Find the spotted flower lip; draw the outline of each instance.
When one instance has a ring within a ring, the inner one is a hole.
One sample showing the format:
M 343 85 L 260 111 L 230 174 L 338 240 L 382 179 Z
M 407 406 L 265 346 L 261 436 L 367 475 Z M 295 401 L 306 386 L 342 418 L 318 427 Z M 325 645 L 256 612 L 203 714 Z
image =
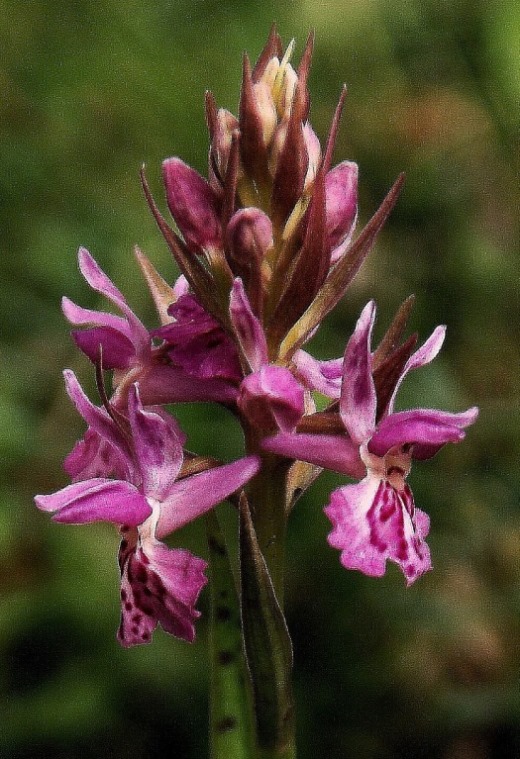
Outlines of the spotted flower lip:
M 125 462 L 126 476 L 119 479 L 96 477 L 74 483 L 53 494 L 35 496 L 37 508 L 52 513 L 55 521 L 73 524 L 84 524 L 105 520 L 119 526 L 123 535 L 120 552 L 122 615 L 118 638 L 125 647 L 149 641 L 158 622 L 168 632 L 189 641 L 195 639 L 194 621 L 199 615 L 194 606 L 206 579 L 204 573 L 206 562 L 183 549 L 169 549 L 160 539 L 199 517 L 246 483 L 259 469 L 259 458 L 252 456 L 177 480 L 182 465 L 184 437 L 174 419 L 160 409 L 143 408 L 137 384 L 131 386 L 128 398 L 128 429 L 121 428 L 103 409 L 98 409 L 87 399 L 73 375 L 68 373 L 69 392 L 93 432 L 119 452 L 120 460 Z
M 406 481 L 412 459 L 428 459 L 435 455 L 444 444 L 463 440 L 464 430 L 476 420 L 479 410 L 475 407 L 457 414 L 431 409 L 413 409 L 408 411 L 394 412 L 396 392 L 408 372 L 427 364 L 438 354 L 444 339 L 445 329 L 439 326 L 421 347 L 410 356 L 396 380 L 389 402 L 378 417 L 378 400 L 372 370 L 371 336 L 375 318 L 375 303 L 371 300 L 363 310 L 345 352 L 339 414 L 345 432 L 331 435 L 292 433 L 281 433 L 264 441 L 265 450 L 300 459 L 361 479 L 358 484 L 345 486 L 333 492 L 325 512 L 333 524 L 333 530 L 329 536 L 329 543 L 340 550 L 343 565 L 373 576 L 384 575 L 387 559 L 397 563 L 402 569 L 409 584 L 431 567 L 430 555 L 425 540 L 429 527 L 429 517 L 415 507 L 412 493 Z

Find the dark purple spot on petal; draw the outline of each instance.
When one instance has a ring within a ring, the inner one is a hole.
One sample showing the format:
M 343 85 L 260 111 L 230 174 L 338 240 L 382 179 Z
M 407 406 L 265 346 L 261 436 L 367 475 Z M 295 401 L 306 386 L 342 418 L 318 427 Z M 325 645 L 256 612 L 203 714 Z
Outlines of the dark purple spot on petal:
M 127 611 L 131 611 L 133 607 L 133 605 L 131 602 L 127 601 L 126 601 L 124 605 L 124 606 Z
M 122 589 L 121 590 L 120 594 L 122 601 L 126 601 L 127 599 L 127 594 L 126 590 Z

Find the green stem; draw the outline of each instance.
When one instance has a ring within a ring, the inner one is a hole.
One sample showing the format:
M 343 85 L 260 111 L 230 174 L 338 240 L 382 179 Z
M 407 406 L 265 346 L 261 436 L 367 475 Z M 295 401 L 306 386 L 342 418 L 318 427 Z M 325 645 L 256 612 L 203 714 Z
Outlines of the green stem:
M 210 623 L 211 680 L 210 687 L 210 745 L 212 759 L 252 759 L 254 755 L 254 727 L 248 675 L 243 653 L 239 603 L 226 545 L 215 512 L 209 512 L 206 521 L 209 551 L 211 604 Z

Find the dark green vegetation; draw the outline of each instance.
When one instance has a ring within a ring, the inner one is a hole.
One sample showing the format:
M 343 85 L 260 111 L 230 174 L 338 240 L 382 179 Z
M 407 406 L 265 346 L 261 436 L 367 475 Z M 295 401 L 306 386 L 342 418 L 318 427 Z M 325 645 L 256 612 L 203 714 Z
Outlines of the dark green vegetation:
M 519 7 L 513 0 L 361 0 L 276 4 L 197 0 L 153 3 L 6 1 L 0 2 L 0 115 L 0 337 L 0 714 L 0 756 L 10 759 L 157 759 L 206 757 L 208 662 L 206 639 L 209 593 L 203 593 L 197 642 L 191 647 L 157 632 L 153 646 L 124 652 L 114 640 L 119 615 L 115 531 L 107 526 L 73 528 L 54 525 L 33 507 L 32 494 L 51 491 L 67 483 L 60 462 L 84 429 L 62 390 L 61 367 L 73 367 L 93 393 L 92 370 L 73 348 L 58 302 L 63 293 L 85 305 L 100 305 L 78 275 L 75 258 L 78 244 L 87 246 L 151 326 L 155 317 L 130 251 L 137 242 L 169 280 L 175 276 L 173 264 L 143 200 L 137 173 L 144 160 L 157 198 L 161 199 L 160 160 L 175 153 L 204 172 L 207 150 L 203 111 L 204 89 L 212 88 L 220 105 L 236 110 L 242 50 L 258 54 L 274 17 L 285 40 L 297 37 L 297 58 L 310 28 L 316 28 L 317 42 L 310 82 L 313 126 L 323 140 L 343 81 L 350 91 L 335 157 L 360 163 L 360 213 L 365 222 L 401 170 L 407 172 L 406 186 L 392 217 L 347 299 L 321 331 L 317 352 L 324 357 L 338 356 L 362 306 L 371 297 L 378 299 L 380 336 L 400 302 L 412 292 L 418 297 L 410 327 L 425 338 L 437 323 L 448 323 L 447 345 L 435 363 L 409 379 L 399 396 L 401 407 L 430 406 L 456 411 L 478 403 L 482 415 L 463 445 L 447 447 L 432 462 L 416 466 L 410 478 L 417 502 L 432 518 L 430 543 L 435 569 L 407 591 L 395 566 L 379 581 L 344 571 L 325 538 L 330 526 L 321 509 L 329 489 L 341 480 L 325 474 L 298 505 L 290 522 L 287 611 L 294 643 L 299 756 L 370 759 L 500 759 L 520 755 L 520 515 L 518 507 L 519 229 L 518 143 L 520 88 Z M 179 409 L 191 448 L 229 460 L 242 452 L 236 426 L 224 411 L 196 405 Z M 174 537 L 180 543 L 204 554 L 204 523 Z

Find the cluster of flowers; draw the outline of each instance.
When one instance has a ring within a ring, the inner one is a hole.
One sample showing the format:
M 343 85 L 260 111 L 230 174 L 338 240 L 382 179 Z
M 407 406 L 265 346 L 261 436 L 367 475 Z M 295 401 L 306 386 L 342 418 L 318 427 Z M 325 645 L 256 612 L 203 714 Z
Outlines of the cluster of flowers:
M 432 361 L 442 346 L 445 329 L 439 326 L 417 351 L 414 337 L 401 341 L 411 302 L 403 303 L 380 345 L 373 351 L 370 339 L 377 309 L 372 301 L 365 305 L 342 358 L 319 362 L 303 349 L 355 276 L 397 198 L 401 183 L 400 178 L 370 222 L 353 241 L 357 215 L 357 165 L 348 161 L 329 167 L 345 95 L 341 95 L 324 152 L 308 120 L 309 98 L 306 84 L 313 47 L 310 39 L 297 71 L 290 65 L 291 45 L 283 56 L 278 34 L 273 31 L 253 70 L 245 58 L 238 118 L 217 106 L 209 93 L 205 102 L 210 141 L 208 180 L 177 158 L 165 160 L 163 170 L 167 202 L 177 228 L 170 227 L 157 208 L 143 174 L 143 185 L 149 205 L 182 273 L 172 288 L 163 280 L 141 250 L 135 252 L 157 308 L 161 326 L 149 331 L 132 311 L 124 297 L 84 248 L 79 251 L 79 268 L 89 285 L 113 304 L 120 314 L 85 309 L 64 298 L 63 313 L 76 328 L 72 333 L 77 346 L 95 365 L 101 402 L 98 407 L 87 398 L 72 371 L 65 371 L 66 390 L 88 429 L 64 462 L 73 483 L 54 494 L 35 497 L 38 508 L 53 513 L 55 521 L 78 524 L 102 520 L 117 524 L 122 536 L 119 552 L 122 612 L 118 638 L 126 646 L 147 642 L 158 623 L 169 633 L 193 641 L 197 599 L 205 581 L 206 562 L 185 550 L 169 548 L 160 540 L 242 489 L 252 478 L 261 483 L 266 459 L 278 456 L 289 467 L 299 461 L 340 472 L 358 481 L 332 492 L 326 513 L 333 525 L 329 543 L 340 550 L 342 564 L 373 576 L 383 575 L 388 559 L 400 565 L 409 584 L 430 568 L 427 515 L 416 508 L 406 479 L 413 459 L 430 459 L 446 442 L 458 442 L 477 415 L 475 407 L 458 415 L 425 408 L 394 412 L 395 395 L 407 373 Z M 185 435 L 163 405 L 188 401 L 218 402 L 232 411 L 243 428 L 248 456 L 226 465 L 184 451 Z M 113 393 L 108 398 L 103 379 L 103 370 L 112 370 Z M 316 412 L 316 392 L 329 399 L 325 411 Z

